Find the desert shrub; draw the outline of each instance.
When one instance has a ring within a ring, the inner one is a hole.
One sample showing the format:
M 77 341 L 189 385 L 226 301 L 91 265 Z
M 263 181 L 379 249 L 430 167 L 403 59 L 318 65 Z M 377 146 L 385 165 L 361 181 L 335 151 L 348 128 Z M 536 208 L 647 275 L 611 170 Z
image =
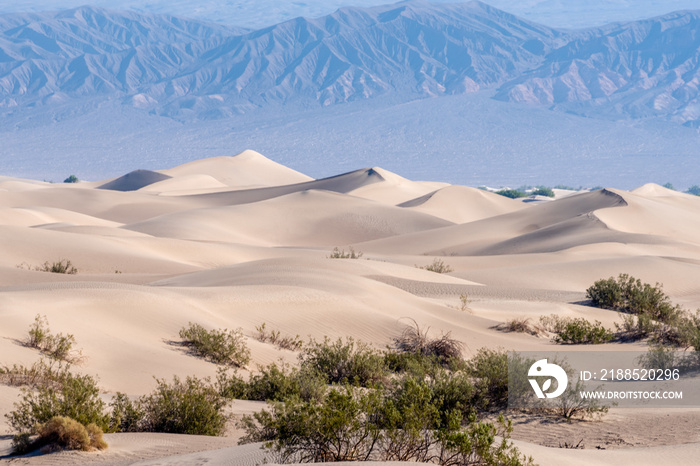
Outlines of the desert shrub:
M 218 364 L 241 367 L 246 365 L 250 359 L 250 351 L 246 345 L 242 330 L 240 328 L 234 331 L 225 330 L 206 330 L 203 326 L 190 322 L 188 327 L 184 327 L 180 330 L 179 335 L 183 340 L 183 345 L 189 347 L 195 354 Z
M 351 245 L 347 254 L 344 249 L 341 250 L 337 247 L 335 247 L 329 256 L 326 257 L 333 259 L 358 259 L 363 256 L 363 252 L 356 252 Z
M 327 383 L 336 384 L 343 384 L 347 383 L 362 386 L 370 386 L 379 382 L 384 378 L 387 372 L 382 354 L 372 348 L 367 344 L 349 337 L 344 340 L 339 338 L 333 343 L 327 336 L 322 343 L 312 340 L 305 346 L 299 356 L 300 366 L 303 372 L 319 374 L 324 377 Z
M 587 389 L 583 381 L 577 380 L 576 384 L 570 384 L 561 396 L 557 397 L 554 413 L 569 421 L 578 416 L 583 419 L 600 417 L 607 413 L 609 408 L 593 398 L 582 398 L 579 393 Z M 574 378 L 572 371 L 569 367 L 559 362 L 557 363 L 567 371 L 570 381 Z
M 530 192 L 530 195 L 535 195 L 549 197 L 553 198 L 555 195 L 552 189 L 548 187 L 543 186 L 539 186 L 535 188 Z
M 298 334 L 294 337 L 288 336 L 281 336 L 281 332 L 278 330 L 272 330 L 268 332 L 266 328 L 266 323 L 262 323 L 261 325 L 256 327 L 258 334 L 257 339 L 264 343 L 269 342 L 275 345 L 279 348 L 294 351 L 299 351 L 303 346 L 303 342 Z
M 434 356 L 423 355 L 418 353 L 398 352 L 392 348 L 384 352 L 384 362 L 386 367 L 391 373 L 408 375 L 422 379 L 428 377 L 434 377 L 439 371 L 443 369 L 443 366 L 438 358 Z
M 471 302 L 468 295 L 465 293 L 459 295 L 460 303 L 458 309 L 462 311 L 463 312 L 467 312 L 471 313 L 472 309 L 468 306 Z
M 111 411 L 109 425 L 109 432 L 138 432 L 142 430 L 142 426 L 145 415 L 145 412 L 138 402 L 133 402 L 125 393 L 117 392 L 110 402 Z
M 61 333 L 55 334 L 51 334 L 46 316 L 42 316 L 37 314 L 34 322 L 30 327 L 27 338 L 24 342 L 25 346 L 38 349 L 43 353 L 53 359 L 71 362 L 78 362 L 82 357 L 81 353 L 73 349 L 75 342 L 75 337 L 71 334 L 65 335 Z
M 553 337 L 553 341 L 558 343 L 579 344 L 599 344 L 607 342 L 613 339 L 613 334 L 598 321 L 592 323 L 584 318 L 576 318 L 572 319 L 566 319 L 563 328 Z
M 228 400 L 221 396 L 213 386 L 206 381 L 193 377 L 187 377 L 184 382 L 175 376 L 171 384 L 157 378 L 157 388 L 150 394 L 139 399 L 139 406 L 143 411 L 142 430 L 150 432 L 176 433 L 184 434 L 218 436 L 224 434 L 228 417 L 223 411 L 228 404 Z
M 700 196 L 700 186 L 696 185 L 693 185 L 685 191 L 686 193 L 698 196 Z
M 481 409 L 485 410 L 502 409 L 506 407 L 508 403 L 508 353 L 504 350 L 494 350 L 485 348 L 481 348 L 471 359 L 467 360 L 467 368 L 468 374 L 474 378 L 475 391 L 475 404 Z
M 273 363 L 267 366 L 259 368 L 259 372 L 250 376 L 246 393 L 246 399 L 264 401 L 281 401 L 292 396 L 296 396 L 306 401 L 319 399 L 326 390 L 324 377 L 308 371 L 302 372 L 296 369 L 290 369 L 288 365 L 279 365 Z
M 495 327 L 498 330 L 505 332 L 527 333 L 531 335 L 538 336 L 542 333 L 544 329 L 540 326 L 533 324 L 530 318 L 515 318 L 500 324 Z
M 103 438 L 103 431 L 95 424 L 84 425 L 68 417 L 57 416 L 38 426 L 36 430 L 38 437 L 32 441 L 26 436 L 19 436 L 13 446 L 13 453 L 18 454 L 24 454 L 39 448 L 50 451 L 63 450 L 77 450 L 88 451 L 96 449 L 102 450 L 108 447 Z
M 519 199 L 517 198 L 527 197 L 527 194 L 521 191 L 514 189 L 502 189 L 495 192 L 496 194 L 513 199 Z
M 637 279 L 626 274 L 620 274 L 616 279 L 612 277 L 597 281 L 587 289 L 587 296 L 595 306 L 616 310 L 633 314 L 646 314 L 655 320 L 666 322 L 672 319 L 681 312 L 680 308 L 671 304 L 670 299 L 663 291 L 662 285 L 658 283 L 654 286 Z
M 448 365 L 454 360 L 458 360 L 462 359 L 463 342 L 451 338 L 451 332 L 444 333 L 434 339 L 429 336 L 430 327 L 422 328 L 413 320 L 413 325 L 405 327 L 401 334 L 394 338 L 394 347 L 399 352 L 428 356 L 437 358 L 442 364 Z
M 445 264 L 443 260 L 435 258 L 431 264 L 424 266 L 417 267 L 421 269 L 437 273 L 449 273 L 454 270 L 447 264 Z
M 64 183 L 78 183 L 79 181 L 78 177 L 72 174 L 64 180 Z
M 9 423 L 16 431 L 34 433 L 37 425 L 48 422 L 52 418 L 56 416 L 70 417 L 83 425 L 94 423 L 105 431 L 109 425 L 109 417 L 104 413 L 105 405 L 99 394 L 99 389 L 95 379 L 88 375 L 75 374 L 66 371 L 59 382 L 40 386 L 35 391 L 28 388 L 22 388 L 21 401 L 15 404 L 15 409 L 5 416 Z
M 71 260 L 62 259 L 55 262 L 46 262 L 41 266 L 35 267 L 35 270 L 45 272 L 63 274 L 78 274 L 78 269 L 72 265 Z
M 408 378 L 395 391 L 373 390 L 355 390 L 348 386 L 342 389 L 329 391 L 320 403 L 307 403 L 295 398 L 273 404 L 270 411 L 264 410 L 242 420 L 246 433 L 239 443 L 264 442 L 264 447 L 273 451 L 278 462 L 382 461 L 392 460 L 429 462 L 449 466 L 472 464 L 517 466 L 532 464 L 532 460 L 524 457 L 509 442 L 510 426 L 500 417 L 499 422 L 505 429 L 500 429 L 492 424 L 478 422 L 472 415 L 465 428 L 461 428 L 458 414 L 449 417 L 449 422 L 443 422 L 432 390 L 426 382 Z M 497 435 L 503 435 L 503 441 L 496 441 Z

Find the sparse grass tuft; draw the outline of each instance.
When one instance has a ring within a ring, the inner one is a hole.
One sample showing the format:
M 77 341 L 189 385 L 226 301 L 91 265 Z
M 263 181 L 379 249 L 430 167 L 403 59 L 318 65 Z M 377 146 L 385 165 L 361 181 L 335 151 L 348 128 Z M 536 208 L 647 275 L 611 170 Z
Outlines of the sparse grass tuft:
M 417 322 L 413 321 L 413 326 L 407 326 L 398 337 L 394 338 L 394 346 L 399 352 L 408 353 L 437 358 L 442 364 L 449 364 L 450 360 L 462 358 L 463 343 L 455 339 L 451 338 L 451 332 L 443 333 L 440 337 L 432 338 L 428 336 L 430 328 L 428 327 L 424 329 L 419 326 Z
M 351 245 L 347 254 L 344 249 L 341 250 L 337 247 L 335 247 L 329 256 L 326 256 L 331 259 L 358 259 L 363 256 L 363 252 L 356 252 Z
M 264 343 L 269 342 L 281 349 L 286 349 L 292 351 L 299 351 L 303 346 L 303 342 L 298 334 L 294 337 L 289 335 L 282 337 L 280 331 L 271 330 L 269 333 L 266 328 L 266 323 L 262 323 L 261 325 L 256 327 L 258 334 L 257 339 Z
M 514 319 L 504 322 L 496 326 L 496 329 L 504 332 L 527 333 L 534 336 L 540 336 L 545 330 L 540 326 L 532 323 L 530 318 L 514 318 Z

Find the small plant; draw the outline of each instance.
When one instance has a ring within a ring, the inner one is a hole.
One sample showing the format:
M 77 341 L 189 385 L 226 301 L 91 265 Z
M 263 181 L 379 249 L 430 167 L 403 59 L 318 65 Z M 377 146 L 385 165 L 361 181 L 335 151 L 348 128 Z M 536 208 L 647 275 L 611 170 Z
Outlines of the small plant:
M 38 437 L 32 442 L 27 435 L 19 435 L 13 441 L 13 454 L 25 454 L 37 449 L 44 451 L 73 450 L 91 451 L 96 449 L 101 450 L 107 448 L 107 444 L 103 439 L 103 431 L 96 424 L 89 424 L 85 426 L 73 419 L 63 416 L 55 416 L 45 423 L 38 426 L 37 431 Z
M 527 333 L 534 336 L 538 336 L 543 333 L 544 329 L 542 327 L 532 323 L 530 318 L 515 318 L 511 320 L 500 324 L 495 327 L 496 329 L 504 332 Z
M 563 443 L 559 442 L 559 448 L 570 449 L 584 449 L 585 447 L 583 443 L 585 441 L 582 439 L 577 443 L 575 443 L 566 441 L 562 444 Z
M 181 329 L 179 335 L 183 341 L 183 345 L 191 348 L 192 352 L 217 364 L 228 365 L 239 367 L 245 366 L 250 361 L 250 351 L 246 345 L 242 330 L 240 328 L 234 331 L 224 330 L 206 330 L 203 326 L 196 324 L 190 322 L 188 326 Z
M 175 376 L 171 385 L 162 380 L 156 379 L 158 385 L 153 393 L 139 399 L 139 408 L 143 410 L 143 418 L 140 424 L 142 431 L 199 435 L 219 436 L 225 433 L 228 417 L 224 411 L 229 402 L 219 394 L 215 388 L 205 380 L 201 380 L 195 377 L 187 377 L 184 382 Z
M 55 273 L 60 274 L 78 274 L 78 269 L 72 265 L 71 260 L 62 259 L 51 263 L 47 261 L 41 266 L 35 268 L 35 270 L 45 272 Z
M 466 312 L 472 313 L 472 309 L 469 306 L 471 302 L 471 301 L 466 293 L 464 293 L 459 295 L 460 303 L 459 311 Z
M 449 265 L 445 264 L 443 260 L 437 258 L 430 264 L 425 266 L 417 267 L 421 269 L 441 274 L 445 273 L 449 273 L 453 271 L 453 270 Z
M 64 180 L 64 183 L 78 183 L 79 181 L 78 177 L 72 174 Z
M 297 334 L 296 337 L 286 336 L 282 337 L 280 331 L 273 330 L 268 333 L 265 322 L 259 326 L 255 327 L 258 332 L 258 340 L 264 343 L 268 341 L 281 349 L 285 349 L 293 351 L 299 351 L 303 346 L 303 342 Z
M 7 366 L 0 367 L 0 382 L 10 386 L 37 388 L 44 386 L 51 386 L 55 388 L 59 388 L 70 368 L 70 364 L 50 358 L 47 362 L 43 357 L 38 360 L 31 367 L 15 364 L 11 367 Z
M 73 349 L 75 342 L 75 337 L 71 334 L 65 335 L 61 333 L 54 335 L 51 334 L 46 316 L 36 314 L 34 323 L 30 327 L 27 338 L 24 342 L 25 346 L 38 349 L 43 353 L 53 359 L 62 360 L 73 363 L 79 362 L 82 358 L 81 352 Z
M 436 357 L 442 364 L 449 364 L 452 359 L 462 359 L 463 344 L 457 340 L 451 338 L 451 331 L 436 338 L 432 338 L 428 336 L 430 327 L 423 329 L 413 320 L 413 326 L 406 326 L 400 336 L 394 338 L 394 346 L 399 352 L 415 354 L 425 356 Z
M 139 402 L 133 402 L 125 393 L 117 392 L 110 403 L 111 411 L 109 425 L 109 432 L 140 432 L 143 428 L 143 420 L 145 416 L 145 412 Z
M 554 336 L 553 341 L 558 343 L 581 344 L 600 344 L 613 340 L 613 334 L 598 321 L 593 323 L 583 318 L 576 318 L 566 322 L 561 332 Z
M 344 249 L 341 250 L 337 247 L 335 247 L 329 256 L 326 256 L 331 259 L 358 259 L 363 256 L 363 252 L 356 252 L 351 245 L 347 254 Z

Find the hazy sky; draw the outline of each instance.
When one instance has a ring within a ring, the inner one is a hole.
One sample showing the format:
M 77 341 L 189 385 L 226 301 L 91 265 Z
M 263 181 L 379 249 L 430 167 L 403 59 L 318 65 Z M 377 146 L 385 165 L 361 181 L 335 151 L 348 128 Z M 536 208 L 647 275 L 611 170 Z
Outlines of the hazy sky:
M 386 0 L 174 0 L 0 0 L 0 13 L 27 11 L 42 11 L 69 8 L 87 4 L 108 8 L 172 14 L 251 28 L 263 27 L 299 16 L 316 17 L 328 14 L 342 6 L 368 6 L 392 3 Z M 683 9 L 700 9 L 700 0 L 484 0 L 492 5 L 531 20 L 556 27 L 569 28 L 595 26 L 611 22 L 641 19 Z

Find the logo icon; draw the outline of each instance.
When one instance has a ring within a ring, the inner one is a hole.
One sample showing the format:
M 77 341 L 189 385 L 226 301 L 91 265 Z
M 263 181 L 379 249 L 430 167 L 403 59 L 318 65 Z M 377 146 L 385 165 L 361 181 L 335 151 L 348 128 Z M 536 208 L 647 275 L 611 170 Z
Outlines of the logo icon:
M 549 398 L 555 398 L 563 394 L 567 387 L 568 383 L 568 378 L 566 372 L 559 365 L 547 362 L 547 359 L 542 359 L 535 362 L 530 368 L 528 372 L 528 377 L 548 377 L 541 388 L 537 379 L 530 378 L 529 381 L 538 398 L 542 399 L 546 397 Z M 557 382 L 557 387 L 555 391 L 551 393 L 546 393 L 551 387 L 553 377 Z

